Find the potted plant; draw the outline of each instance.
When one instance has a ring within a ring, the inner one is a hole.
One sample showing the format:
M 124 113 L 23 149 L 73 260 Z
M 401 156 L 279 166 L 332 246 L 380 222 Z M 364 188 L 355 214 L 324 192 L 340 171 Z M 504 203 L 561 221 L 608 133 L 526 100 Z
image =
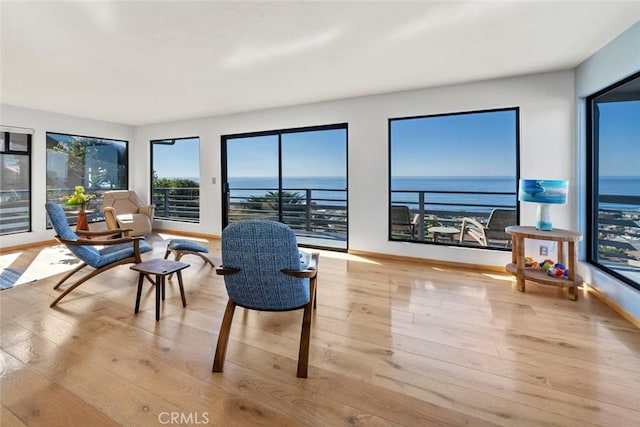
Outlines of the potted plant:
M 85 211 L 87 206 L 86 204 L 97 196 L 94 194 L 86 194 L 83 186 L 74 186 L 74 194 L 67 196 L 63 196 L 63 200 L 65 201 L 65 205 L 68 206 L 79 207 L 79 210 Z

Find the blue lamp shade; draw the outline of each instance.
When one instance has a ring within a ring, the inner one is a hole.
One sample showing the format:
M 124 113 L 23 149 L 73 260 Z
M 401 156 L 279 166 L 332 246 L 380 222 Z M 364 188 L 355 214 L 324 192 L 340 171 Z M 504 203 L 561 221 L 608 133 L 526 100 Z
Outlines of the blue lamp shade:
M 520 201 L 538 203 L 536 227 L 539 230 L 549 231 L 553 229 L 549 206 L 551 204 L 564 204 L 567 202 L 568 184 L 568 180 L 544 180 L 522 179 L 519 182 L 519 190 L 518 192 Z

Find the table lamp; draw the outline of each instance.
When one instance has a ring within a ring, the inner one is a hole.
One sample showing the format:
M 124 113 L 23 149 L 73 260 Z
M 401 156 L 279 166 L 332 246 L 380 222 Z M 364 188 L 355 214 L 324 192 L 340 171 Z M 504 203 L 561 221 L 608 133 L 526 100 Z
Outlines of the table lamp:
M 536 225 L 536 229 L 550 232 L 553 228 L 551 220 L 550 207 L 551 204 L 564 204 L 567 202 L 568 184 L 568 180 L 545 180 L 521 179 L 519 182 L 519 201 L 538 203 Z

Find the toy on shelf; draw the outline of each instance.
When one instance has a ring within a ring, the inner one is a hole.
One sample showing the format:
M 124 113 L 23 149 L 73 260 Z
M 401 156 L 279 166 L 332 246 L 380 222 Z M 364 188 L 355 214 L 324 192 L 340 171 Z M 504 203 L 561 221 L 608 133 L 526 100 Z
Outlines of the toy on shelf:
M 540 267 L 547 272 L 548 275 L 554 277 L 559 277 L 569 278 L 569 271 L 564 264 L 560 263 L 554 263 L 554 260 L 547 259 L 540 263 Z
M 525 267 L 538 267 L 539 265 L 540 264 L 531 257 L 527 256 L 525 258 Z

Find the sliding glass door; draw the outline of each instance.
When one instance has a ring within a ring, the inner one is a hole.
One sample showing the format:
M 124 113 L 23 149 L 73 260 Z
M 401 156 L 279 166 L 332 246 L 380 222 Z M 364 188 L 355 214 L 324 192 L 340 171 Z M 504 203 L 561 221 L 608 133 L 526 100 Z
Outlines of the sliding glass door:
M 295 231 L 299 243 L 310 246 L 347 249 L 347 125 L 327 126 L 225 136 L 222 141 L 223 177 L 224 184 L 223 199 L 224 208 L 223 225 L 245 219 L 265 219 L 278 221 L 288 225 Z

